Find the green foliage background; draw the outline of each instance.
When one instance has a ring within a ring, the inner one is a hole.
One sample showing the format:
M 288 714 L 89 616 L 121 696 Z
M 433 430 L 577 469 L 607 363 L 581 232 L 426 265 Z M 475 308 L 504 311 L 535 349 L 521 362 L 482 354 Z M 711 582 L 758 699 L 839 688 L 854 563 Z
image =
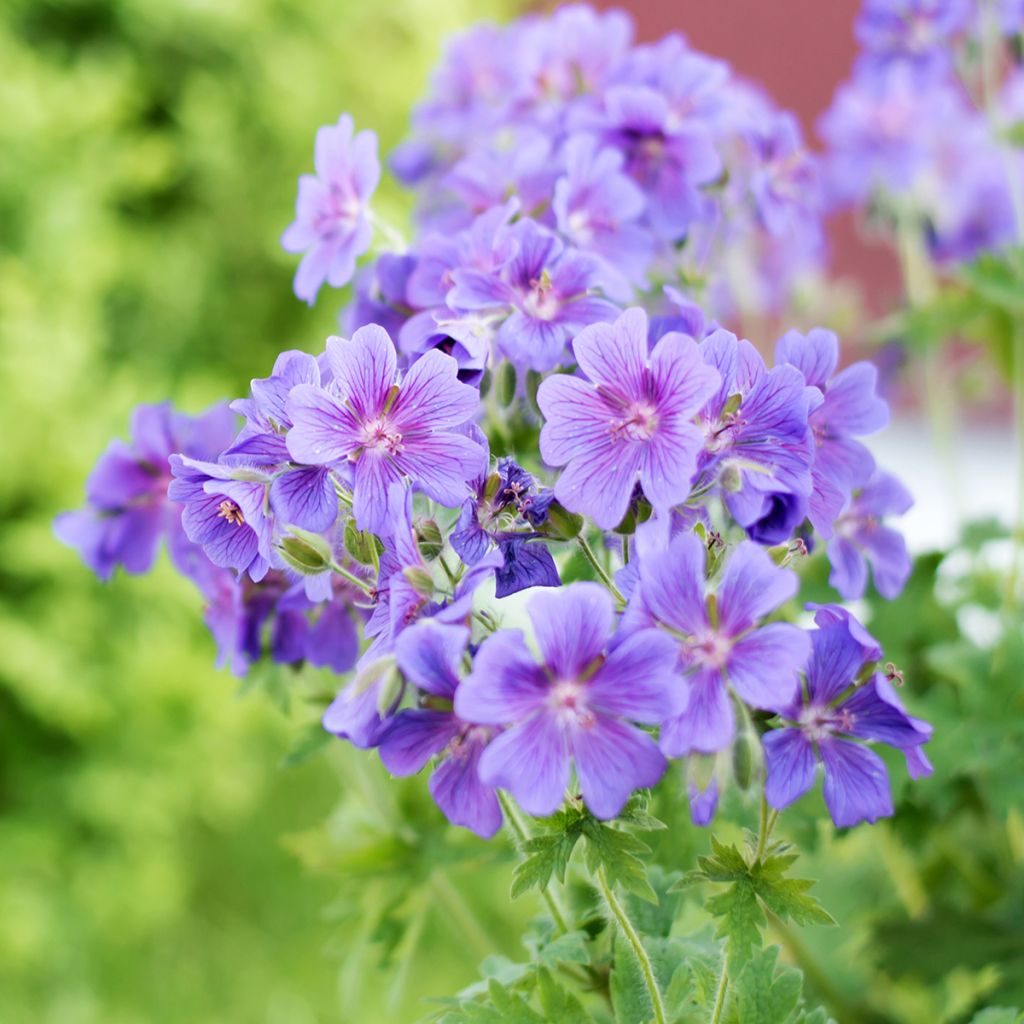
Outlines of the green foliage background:
M 196 594 L 163 564 L 154 575 L 101 585 L 51 536 L 52 515 L 79 503 L 86 472 L 111 435 L 124 433 L 132 406 L 170 396 L 188 411 L 242 392 L 285 345 L 317 350 L 335 325 L 331 302 L 310 312 L 289 292 L 294 263 L 276 244 L 291 215 L 296 176 L 311 166 L 314 129 L 346 109 L 393 146 L 448 32 L 480 18 L 510 14 L 513 0 L 393 0 L 385 5 L 346 0 L 7 0 L 0 8 L 0 367 L 4 432 L 0 460 L 0 1017 L 3 1024 L 165 1024 L 411 1021 L 470 981 L 487 954 L 492 974 L 527 956 L 517 936 L 540 905 L 532 892 L 508 907 L 512 851 L 440 825 L 422 780 L 391 782 L 370 759 L 334 744 L 295 764 L 329 679 L 265 677 L 252 695 L 215 669 Z M 999 617 L 1003 584 L 982 553 L 1000 539 L 977 530 L 959 557 L 970 564 L 956 576 L 926 557 L 897 607 L 874 605 L 872 625 L 907 675 L 906 700 L 936 722 L 935 777 L 908 788 L 896 762 L 897 821 L 835 835 L 816 796 L 785 815 L 778 831 L 803 851 L 800 866 L 841 928 L 768 934 L 804 972 L 807 991 L 842 1021 L 906 1024 L 967 1021 L 978 1005 L 1024 1003 L 1024 820 L 1019 779 L 1024 651 L 1016 624 L 986 645 L 959 634 L 964 610 Z M 651 837 L 663 879 L 692 869 L 710 838 L 687 824 L 680 768 L 654 807 L 670 828 Z M 726 842 L 757 821 L 755 804 L 731 792 L 718 830 Z M 678 934 L 712 927 L 698 891 L 679 898 Z M 408 212 L 397 190 L 385 183 L 376 208 L 398 223 Z M 594 898 L 575 881 L 568 896 L 583 913 Z M 647 931 L 667 935 L 671 918 Z
M 290 1022 L 406 1018 L 422 1012 L 421 993 L 443 994 L 470 979 L 476 962 L 458 963 L 459 944 L 410 979 L 408 988 L 389 998 L 372 975 L 339 974 L 356 932 L 339 914 L 336 880 L 309 872 L 281 838 L 324 821 L 344 785 L 336 763 L 325 757 L 281 768 L 298 726 L 259 696 L 237 699 L 237 682 L 215 669 L 196 594 L 164 565 L 153 577 L 100 583 L 51 536 L 52 515 L 80 503 L 85 475 L 110 436 L 124 434 L 132 406 L 169 397 L 190 411 L 243 391 L 285 345 L 317 350 L 335 325 L 330 301 L 313 313 L 290 295 L 294 260 L 278 249 L 278 235 L 291 218 L 297 175 L 311 168 L 314 131 L 344 110 L 379 132 L 384 152 L 396 143 L 447 34 L 481 17 L 505 14 L 505 0 L 397 0 L 376 4 L 343 0 L 5 0 L 0 7 L 0 383 L 5 428 L 0 461 L 0 1020 L 7 1024 Z M 385 186 L 378 207 L 397 221 L 405 214 L 396 190 Z

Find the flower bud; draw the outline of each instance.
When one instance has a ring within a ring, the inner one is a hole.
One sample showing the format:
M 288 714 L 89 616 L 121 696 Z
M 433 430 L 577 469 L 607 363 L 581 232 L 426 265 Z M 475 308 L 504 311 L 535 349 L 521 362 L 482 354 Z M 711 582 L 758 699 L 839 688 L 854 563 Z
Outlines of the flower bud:
M 333 553 L 329 544 L 321 535 L 295 527 L 290 527 L 291 533 L 285 536 L 278 545 L 278 549 L 287 564 L 296 571 L 304 575 L 315 575 L 330 569 L 333 563 Z
M 344 532 L 344 546 L 353 559 L 363 565 L 376 565 L 380 555 L 383 551 L 383 545 L 377 537 L 368 531 L 361 531 L 357 529 L 354 518 L 349 518 L 346 522 Z
M 517 385 L 517 378 L 515 366 L 507 360 L 499 365 L 495 375 L 495 395 L 498 405 L 503 408 L 509 407 L 515 398 Z
M 558 501 L 552 501 L 548 508 L 543 533 L 547 536 L 560 540 L 570 540 L 575 538 L 583 528 L 583 517 L 566 509 Z
M 742 477 L 739 469 L 735 465 L 729 464 L 724 469 L 719 479 L 720 485 L 725 492 L 730 493 L 735 493 L 740 491 L 742 487 Z
M 759 781 L 763 773 L 763 752 L 760 740 L 753 728 L 748 725 L 738 732 L 732 747 L 732 764 L 734 780 L 741 791 L 747 792 Z
M 534 370 L 529 370 L 526 379 L 526 391 L 527 397 L 531 406 L 536 412 L 540 413 L 537 397 L 539 387 L 544 377 L 538 372 Z
M 432 597 L 435 589 L 433 578 L 426 569 L 416 566 L 408 566 L 402 569 L 402 574 L 418 594 L 426 598 Z
M 418 547 L 421 555 L 428 562 L 438 557 L 443 549 L 444 545 L 444 540 L 437 522 L 431 519 L 427 519 L 418 523 L 416 527 L 416 535 Z

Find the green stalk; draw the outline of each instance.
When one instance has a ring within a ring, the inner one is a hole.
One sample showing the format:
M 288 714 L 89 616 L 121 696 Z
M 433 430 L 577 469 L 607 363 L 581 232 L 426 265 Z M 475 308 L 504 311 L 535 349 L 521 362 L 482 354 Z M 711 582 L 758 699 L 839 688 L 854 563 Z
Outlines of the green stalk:
M 640 966 L 652 1005 L 656 1024 L 667 1024 L 667 1018 L 663 1000 L 657 982 L 651 960 L 624 907 L 614 893 L 605 876 L 603 868 L 599 868 L 595 877 L 602 895 L 617 923 L 622 934 L 629 943 Z
M 330 568 L 334 572 L 351 584 L 355 586 L 368 596 L 372 595 L 373 589 L 371 585 L 366 581 L 358 577 L 337 563 L 333 563 Z
M 504 792 L 499 791 L 499 798 L 508 823 L 520 846 L 524 844 L 530 837 L 529 829 L 523 821 L 516 806 Z M 549 884 L 540 890 L 559 934 L 563 934 L 569 931 L 568 923 L 565 911 L 561 906 L 555 894 Z
M 576 538 L 581 551 L 601 581 L 617 601 L 624 605 L 626 602 L 625 598 L 616 586 L 611 577 L 599 562 L 595 554 L 583 534 L 579 533 Z
M 724 1007 L 726 994 L 728 985 L 728 979 L 727 960 L 723 953 L 722 968 L 715 1001 L 710 1020 L 710 1024 L 719 1024 Z

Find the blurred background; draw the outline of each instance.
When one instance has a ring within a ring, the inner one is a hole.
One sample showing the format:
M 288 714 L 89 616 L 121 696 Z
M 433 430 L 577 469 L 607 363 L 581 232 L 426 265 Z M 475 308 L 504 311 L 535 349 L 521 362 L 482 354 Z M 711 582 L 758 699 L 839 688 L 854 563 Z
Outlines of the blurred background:
M 4 0 L 0 14 L 0 370 L 6 432 L 0 459 L 0 1016 L 2 1024 L 94 1024 L 411 1020 L 474 976 L 475 962 L 487 952 L 517 955 L 505 933 L 508 851 L 456 835 L 425 857 L 414 822 L 433 812 L 420 781 L 398 784 L 338 748 L 312 757 L 317 731 L 277 678 L 239 682 L 213 668 L 214 651 L 194 591 L 163 562 L 152 576 L 102 585 L 51 534 L 54 513 L 80 504 L 83 480 L 110 436 L 124 435 L 132 406 L 170 396 L 188 412 L 244 391 L 285 346 L 316 350 L 335 326 L 330 302 L 309 311 L 290 294 L 294 261 L 279 250 L 278 236 L 292 214 L 296 177 L 311 165 L 314 130 L 346 110 L 379 133 L 384 153 L 397 142 L 447 33 L 482 18 L 514 15 L 513 0 L 392 0 L 386 5 L 340 0 Z M 804 873 L 832 871 L 822 899 L 843 920 L 842 947 L 825 949 L 818 985 L 855 993 L 872 984 L 893 1015 L 864 1010 L 861 1020 L 939 1020 L 935 1006 L 970 1005 L 981 994 L 1014 995 L 1024 970 L 1013 919 L 1020 904 L 1024 833 L 1008 777 L 1016 740 L 1004 729 L 1010 703 L 990 704 L 991 732 L 955 730 L 969 688 L 946 711 L 951 731 L 934 743 L 941 781 L 924 783 L 902 824 L 848 837 L 803 836 L 821 859 Z M 810 126 L 852 61 L 855 0 L 727 0 L 664 4 L 632 3 L 644 39 L 675 29 L 757 79 Z M 920 569 L 887 637 L 902 665 L 952 664 L 966 688 L 979 672 L 1010 681 L 1016 663 L 957 662 L 929 647 L 933 636 L 955 637 L 957 619 L 933 601 L 937 557 Z M 899 292 L 890 255 L 865 250 L 846 223 L 833 238 L 839 266 L 880 306 Z M 397 223 L 408 213 L 397 190 L 386 182 L 374 205 Z M 914 823 L 946 819 L 945 854 Z M 921 474 L 920 436 L 911 425 L 900 449 Z M 681 826 L 680 863 L 707 840 Z M 411 881 L 401 893 L 386 888 L 398 864 Z M 1003 785 L 992 809 L 977 777 Z M 944 945 L 914 958 L 925 933 Z M 964 922 L 971 923 L 972 960 L 964 964 Z M 460 898 L 444 865 L 459 873 Z

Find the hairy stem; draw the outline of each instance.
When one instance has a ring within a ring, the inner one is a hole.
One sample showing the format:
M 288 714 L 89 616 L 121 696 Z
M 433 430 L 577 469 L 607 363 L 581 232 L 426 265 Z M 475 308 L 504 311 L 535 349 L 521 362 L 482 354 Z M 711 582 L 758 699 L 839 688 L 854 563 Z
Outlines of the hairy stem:
M 530 832 L 513 801 L 503 792 L 499 791 L 499 798 L 508 823 L 520 846 L 530 838 Z M 569 931 L 567 916 L 556 895 L 548 884 L 540 890 L 541 894 L 545 901 L 558 933 L 564 934 Z
M 616 586 L 611 577 L 598 560 L 593 550 L 581 532 L 576 538 L 581 551 L 601 581 L 612 594 L 619 603 L 626 604 L 625 598 Z
M 710 1024 L 718 1024 L 721 1018 L 725 1003 L 725 998 L 728 985 L 728 978 L 727 959 L 723 953 L 721 973 L 717 989 L 715 1001 L 710 1020 Z
M 357 576 L 337 563 L 331 564 L 331 570 L 345 580 L 362 591 L 365 595 L 369 596 L 373 594 L 373 589 L 372 585 Z
M 666 1012 L 650 958 L 622 903 L 617 898 L 607 881 L 603 868 L 599 868 L 596 874 L 596 880 L 603 897 L 616 921 L 623 936 L 629 943 L 638 961 L 652 1005 L 656 1024 L 667 1024 Z

